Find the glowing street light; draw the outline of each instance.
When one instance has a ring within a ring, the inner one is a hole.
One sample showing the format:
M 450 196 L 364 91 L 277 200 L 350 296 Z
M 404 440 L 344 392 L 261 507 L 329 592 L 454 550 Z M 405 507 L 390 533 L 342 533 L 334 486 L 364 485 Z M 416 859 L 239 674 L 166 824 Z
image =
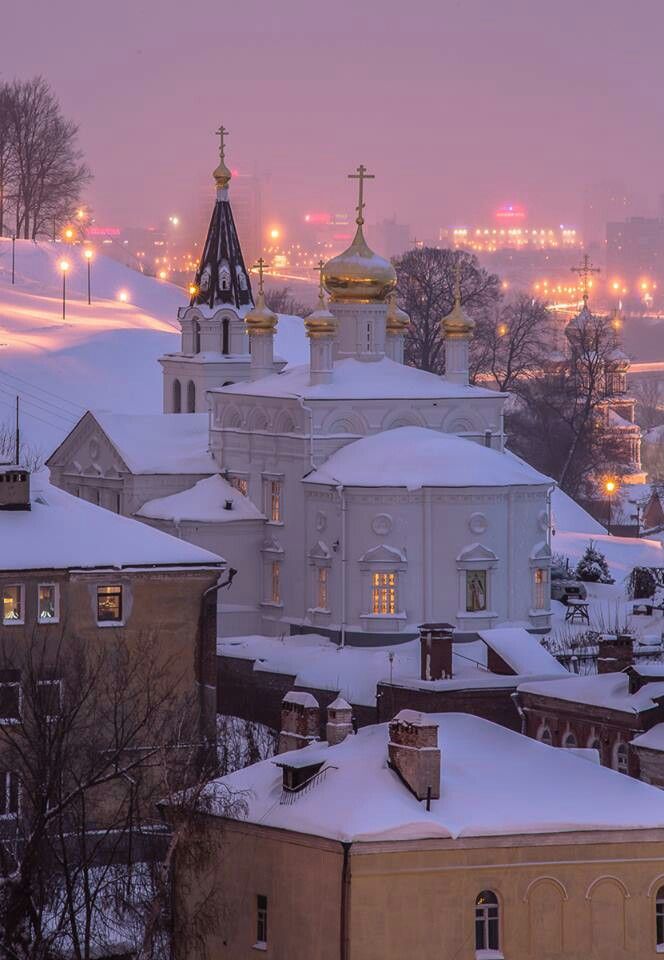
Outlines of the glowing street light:
M 59 265 L 62 275 L 62 316 L 63 322 L 66 318 L 66 276 L 70 266 L 69 262 L 65 260 L 61 260 Z
M 271 239 L 275 240 L 279 238 L 280 236 L 280 230 L 277 228 L 272 228 L 270 231 L 270 235 Z
M 88 305 L 92 304 L 91 303 L 91 262 L 93 258 L 94 254 L 93 250 L 90 248 L 86 248 L 84 251 L 84 256 L 87 262 L 87 289 Z
M 163 270 L 161 270 L 158 275 L 159 279 L 164 280 L 167 278 L 167 271 Z
M 607 533 L 611 535 L 611 524 L 612 502 L 612 498 L 617 486 L 616 482 L 612 479 L 607 479 L 605 483 L 605 490 L 607 494 L 608 516 L 607 529 Z
M 179 217 L 176 215 L 171 215 L 173 216 L 169 216 L 169 221 L 172 225 L 176 227 L 179 225 L 180 221 Z
M 119 291 L 117 296 L 119 301 L 124 303 L 128 302 L 129 296 L 128 292 L 126 290 L 122 290 L 120 291 Z
M 188 289 L 188 291 L 191 297 L 193 297 L 197 295 L 199 291 L 199 290 L 198 286 L 194 283 L 190 283 Z
M 74 237 L 74 231 L 71 227 L 67 227 L 64 232 L 64 237 L 67 242 L 72 242 Z

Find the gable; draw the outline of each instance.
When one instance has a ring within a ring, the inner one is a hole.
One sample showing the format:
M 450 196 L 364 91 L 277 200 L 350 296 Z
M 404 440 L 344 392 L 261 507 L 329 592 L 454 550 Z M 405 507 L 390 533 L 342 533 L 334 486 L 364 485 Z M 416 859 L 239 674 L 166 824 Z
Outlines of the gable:
M 67 436 L 46 461 L 48 468 L 56 468 L 67 474 L 88 476 L 117 478 L 122 473 L 130 473 L 131 471 L 119 452 L 91 412 L 87 411 Z

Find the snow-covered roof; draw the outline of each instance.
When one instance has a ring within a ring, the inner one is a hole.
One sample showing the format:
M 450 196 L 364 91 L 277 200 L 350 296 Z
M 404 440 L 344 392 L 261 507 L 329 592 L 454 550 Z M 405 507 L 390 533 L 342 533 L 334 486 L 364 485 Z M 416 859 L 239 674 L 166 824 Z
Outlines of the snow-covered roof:
M 208 449 L 209 439 L 209 418 L 207 413 L 181 414 L 120 414 L 92 411 L 92 415 L 118 452 L 133 474 L 205 474 L 217 472 L 218 468 Z
M 649 730 L 635 737 L 630 743 L 634 746 L 659 751 L 664 751 L 664 723 L 660 723 L 655 725 Z
M 350 704 L 376 706 L 377 683 L 391 679 L 394 684 L 409 689 L 425 689 L 432 692 L 450 692 L 467 689 L 515 689 L 518 683 L 534 676 L 529 672 L 516 676 L 500 676 L 487 671 L 487 645 L 481 641 L 453 644 L 453 679 L 421 681 L 420 641 L 416 639 L 395 645 L 372 647 L 339 646 L 328 639 L 316 634 L 303 634 L 283 638 L 260 635 L 220 638 L 217 644 L 217 654 L 254 661 L 253 671 L 284 674 L 295 678 L 293 683 L 300 687 L 338 692 Z M 537 679 L 557 674 L 557 670 L 549 664 L 546 669 L 536 671 Z
M 557 530 L 591 534 L 606 534 L 605 528 L 574 500 L 557 486 L 553 490 L 551 501 L 553 520 L 553 528 Z
M 515 674 L 545 674 L 570 676 L 568 672 L 542 645 L 538 637 L 530 633 L 524 627 L 504 627 L 477 631 L 479 636 L 490 648 L 494 650 L 509 667 L 513 669 Z
M 220 475 L 216 474 L 197 482 L 193 487 L 171 495 L 146 502 L 135 514 L 140 517 L 178 522 L 187 521 L 205 523 L 225 523 L 242 520 L 265 520 L 264 516 L 248 497 L 244 496 Z M 227 503 L 231 503 L 231 508 L 227 508 Z
M 560 680 L 526 681 L 518 686 L 519 693 L 526 693 L 634 714 L 649 710 L 656 706 L 655 699 L 664 696 L 664 682 L 648 683 L 632 695 L 629 691 L 629 677 L 625 672 L 581 676 L 572 675 Z
M 429 715 L 426 719 L 438 725 L 438 741 L 442 756 L 440 800 L 432 800 L 429 813 L 387 764 L 388 724 L 365 727 L 339 744 L 326 749 L 317 743 L 298 751 L 297 761 L 302 764 L 308 753 L 328 771 L 311 788 L 286 805 L 279 802 L 282 794 L 282 772 L 272 760 L 265 760 L 218 780 L 207 789 L 213 798 L 215 791 L 241 791 L 246 798 L 248 822 L 343 841 L 404 841 L 438 837 L 451 838 L 658 828 L 664 825 L 661 794 L 656 788 L 509 730 L 478 717 L 465 714 L 445 713 Z M 281 754 L 278 763 L 283 764 L 292 754 Z
M 314 696 L 306 691 L 288 691 L 283 699 L 283 702 L 309 708 L 315 708 L 319 706 L 318 702 Z
M 495 487 L 519 485 L 552 485 L 553 481 L 517 459 L 470 440 L 422 427 L 405 426 L 365 437 L 348 444 L 335 453 L 317 470 L 307 476 L 304 482 L 322 484 L 360 486 L 388 486 L 418 489 L 425 486 L 440 487 Z
M 31 497 L 32 509 L 28 511 L 0 511 L 0 570 L 111 568 L 154 566 L 219 565 L 224 562 L 219 556 L 192 544 L 156 530 L 138 521 L 127 518 L 73 496 L 37 477 L 33 483 Z
M 614 410 L 609 409 L 608 414 L 608 422 L 610 427 L 622 430 L 628 430 L 640 433 L 640 429 L 638 425 L 630 421 L 623 417 Z
M 273 397 L 301 397 L 315 400 L 336 399 L 420 399 L 467 398 L 480 397 L 497 399 L 505 396 L 489 389 L 452 383 L 434 374 L 384 358 L 375 362 L 364 362 L 351 358 L 335 361 L 332 379 L 329 383 L 310 385 L 309 364 L 287 367 L 283 372 L 271 375 L 252 382 L 241 382 L 215 389 L 217 393 Z

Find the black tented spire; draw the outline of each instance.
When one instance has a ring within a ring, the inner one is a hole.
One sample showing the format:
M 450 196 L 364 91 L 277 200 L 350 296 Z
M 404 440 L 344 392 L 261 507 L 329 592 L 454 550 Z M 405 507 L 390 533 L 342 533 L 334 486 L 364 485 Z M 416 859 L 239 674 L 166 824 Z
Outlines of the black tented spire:
M 254 305 L 249 274 L 246 269 L 229 201 L 226 194 L 226 198 L 218 198 L 215 204 L 202 256 L 195 278 L 195 290 L 189 305 L 207 305 L 212 308 L 227 304 L 239 308 Z

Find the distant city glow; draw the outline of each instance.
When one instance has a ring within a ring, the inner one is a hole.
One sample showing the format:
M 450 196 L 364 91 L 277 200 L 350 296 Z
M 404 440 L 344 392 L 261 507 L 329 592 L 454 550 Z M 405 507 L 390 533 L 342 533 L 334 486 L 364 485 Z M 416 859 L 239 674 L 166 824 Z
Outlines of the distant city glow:
M 158 274 L 159 278 L 159 279 L 164 280 L 166 279 L 168 275 L 167 271 L 163 270 L 160 270 Z
M 278 239 L 281 235 L 281 231 L 277 228 L 275 227 L 270 230 L 270 235 L 271 239 Z
M 171 215 L 173 216 L 169 216 L 169 222 L 174 226 L 178 226 L 180 222 L 179 216 L 175 215 Z

